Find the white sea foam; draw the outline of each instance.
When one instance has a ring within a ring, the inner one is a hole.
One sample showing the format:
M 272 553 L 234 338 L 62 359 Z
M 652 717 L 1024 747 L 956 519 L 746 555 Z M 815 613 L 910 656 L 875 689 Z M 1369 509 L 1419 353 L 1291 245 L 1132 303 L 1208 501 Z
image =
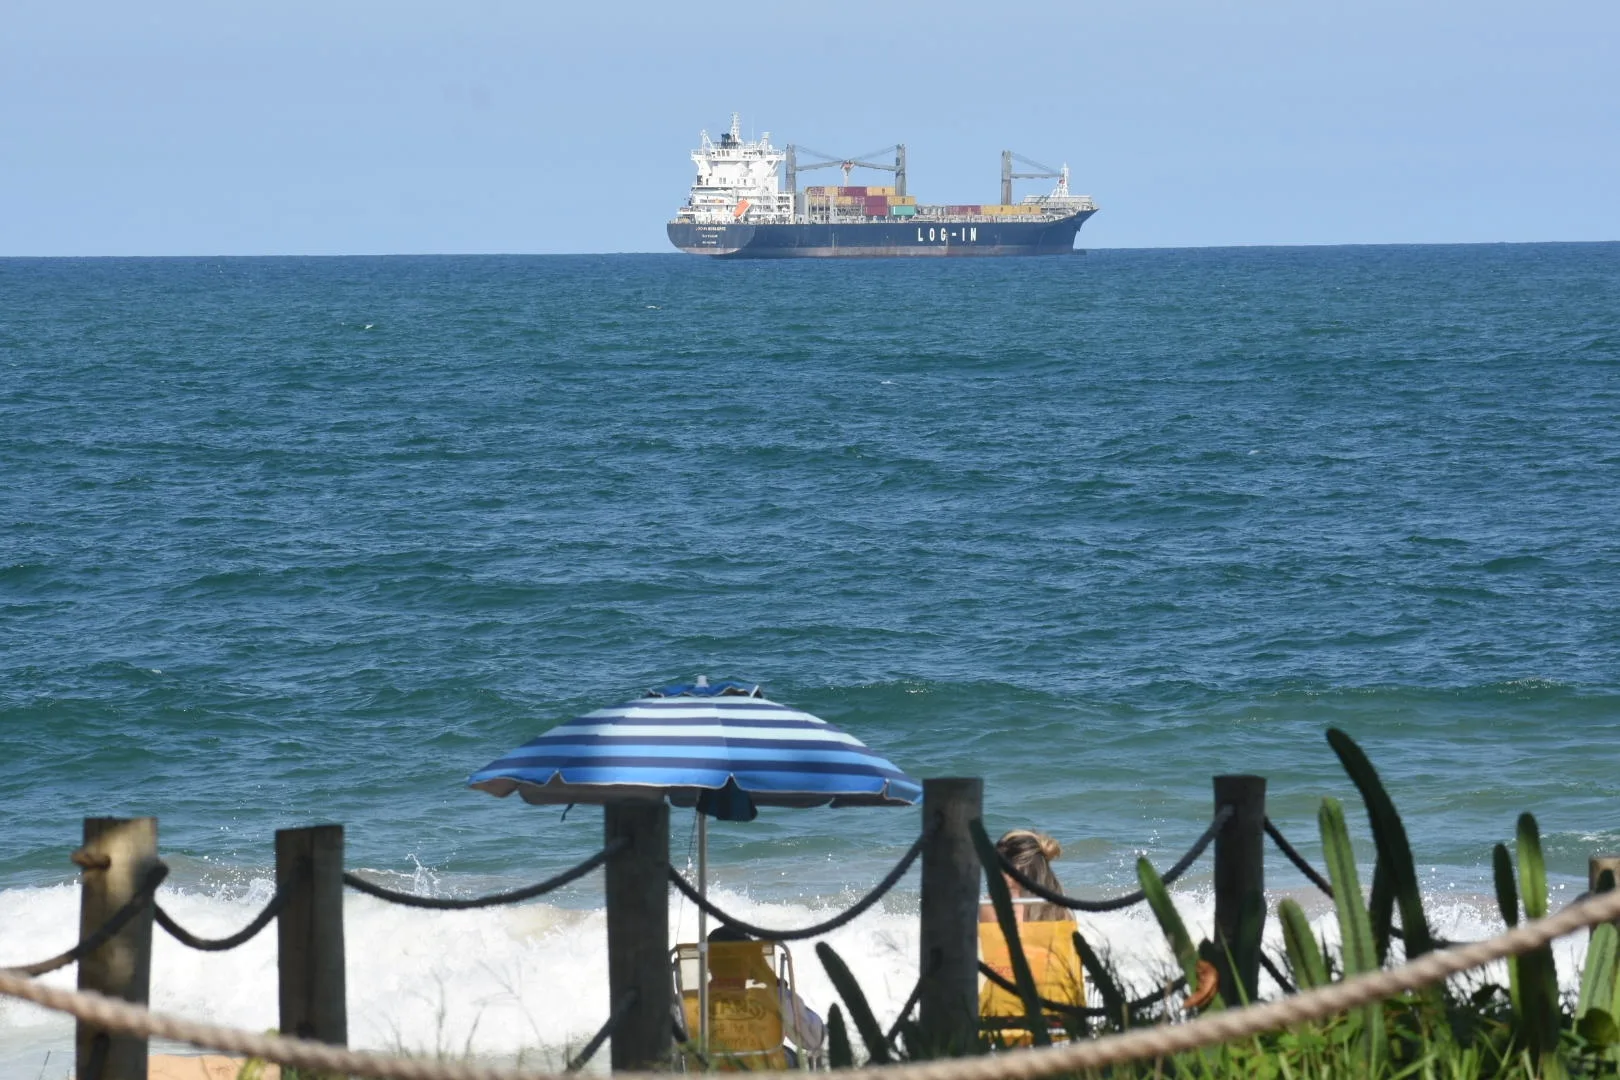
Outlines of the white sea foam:
M 404 908 L 350 892 L 345 901 L 350 1043 L 360 1048 L 554 1062 L 594 1034 L 608 1010 L 604 911 L 534 904 L 482 910 L 438 912 Z M 164 1012 L 254 1030 L 271 1030 L 277 1023 L 275 935 L 272 928 L 231 953 L 201 953 L 184 948 L 160 931 L 155 931 L 151 1005 Z M 916 897 L 899 895 L 825 938 L 849 964 L 883 1022 L 894 1018 L 915 984 L 918 947 Z M 78 889 L 63 885 L 0 891 L 0 966 L 33 961 L 66 947 L 77 934 Z M 1145 905 L 1122 912 L 1080 917 L 1080 929 L 1114 964 L 1128 990 L 1148 992 L 1173 972 L 1173 959 Z M 262 879 L 221 892 L 163 890 L 162 904 L 180 923 L 203 936 L 222 936 L 243 926 L 271 896 L 271 883 Z M 63 1059 L 72 1052 L 72 1026 L 63 1017 L 15 1000 L 0 999 L 0 1063 L 31 1063 L 35 1073 L 47 1050 Z M 1472 941 L 1501 930 L 1492 898 L 1463 894 L 1430 899 L 1427 907 L 1437 935 Z M 791 928 L 822 920 L 846 902 L 756 902 L 743 893 L 721 890 L 713 895 L 722 907 L 746 921 Z M 792 945 L 800 995 L 823 1014 L 835 995 L 809 941 Z M 1210 934 L 1213 912 L 1209 893 L 1194 886 L 1176 890 L 1177 903 L 1195 939 Z M 1584 948 L 1584 934 L 1556 945 L 1561 981 L 1572 988 Z M 696 914 L 693 906 L 672 895 L 671 941 L 696 940 Z M 1300 895 L 1321 936 L 1336 943 L 1337 929 L 1331 908 L 1320 897 Z M 72 987 L 76 973 L 70 968 L 42 977 L 50 985 Z M 1271 918 L 1265 944 L 1275 956 L 1282 951 L 1279 925 Z M 1275 991 L 1264 978 L 1261 992 Z

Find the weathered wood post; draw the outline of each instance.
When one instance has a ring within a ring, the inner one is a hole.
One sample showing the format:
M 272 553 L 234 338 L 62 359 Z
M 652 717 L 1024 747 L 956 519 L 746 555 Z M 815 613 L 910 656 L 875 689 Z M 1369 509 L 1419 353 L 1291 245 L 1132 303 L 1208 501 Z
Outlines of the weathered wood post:
M 1229 1006 L 1257 1000 L 1260 945 L 1265 915 L 1264 880 L 1264 835 L 1266 778 L 1252 775 L 1227 775 L 1213 777 L 1215 812 L 1229 805 L 1235 811 L 1217 833 L 1214 842 L 1215 944 L 1222 997 Z M 1246 936 L 1242 930 L 1246 916 L 1256 921 Z
M 85 818 L 83 824 L 83 846 L 72 858 L 82 868 L 80 940 L 95 932 L 135 896 L 157 863 L 157 818 Z M 78 961 L 77 987 L 142 1005 L 148 1002 L 153 911 L 149 904 L 107 942 Z M 79 1080 L 146 1080 L 148 1073 L 148 1043 L 144 1037 L 113 1035 L 80 1020 L 76 1027 L 76 1075 Z
M 611 1036 L 611 1067 L 615 1070 L 657 1069 L 668 1062 L 673 1044 L 672 979 L 668 933 L 669 807 L 661 800 L 622 800 L 604 805 L 604 841 L 626 840 L 626 848 L 607 858 L 605 876 L 610 1011 L 630 993 L 635 999 Z
M 1600 879 L 1606 872 L 1612 876 L 1612 882 L 1603 882 L 1611 887 L 1620 887 L 1620 855 L 1591 855 L 1589 859 L 1589 893 L 1594 894 L 1599 892 Z M 1616 925 L 1620 928 L 1620 920 L 1616 920 Z
M 276 886 L 287 899 L 278 917 L 280 1032 L 343 1046 L 347 1041 L 345 951 L 343 916 L 343 826 L 325 825 L 306 828 L 279 830 L 275 834 Z
M 922 850 L 918 1016 L 923 1045 L 937 1054 L 965 1054 L 976 1049 L 978 1034 L 978 910 L 982 871 L 969 830 L 969 823 L 982 816 L 983 780 L 976 777 L 924 779 L 923 784 L 923 827 L 927 836 Z

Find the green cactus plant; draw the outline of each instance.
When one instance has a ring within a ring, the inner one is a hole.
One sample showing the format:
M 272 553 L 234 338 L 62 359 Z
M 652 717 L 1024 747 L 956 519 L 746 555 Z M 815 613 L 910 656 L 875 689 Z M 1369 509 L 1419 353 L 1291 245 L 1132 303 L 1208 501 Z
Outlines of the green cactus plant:
M 828 1061 L 831 1068 L 836 1069 L 854 1068 L 853 1052 L 841 1008 L 836 1002 L 830 1006 L 826 1024 L 828 1044 Z
M 1426 919 L 1409 842 L 1404 826 L 1376 771 L 1360 747 L 1342 730 L 1329 728 L 1327 740 L 1359 792 L 1366 807 L 1378 854 L 1375 882 L 1377 886 L 1377 869 L 1388 873 L 1389 886 L 1399 907 L 1407 959 L 1414 959 L 1433 949 L 1434 943 Z
M 1016 917 L 1012 905 L 1010 891 L 1001 869 L 998 854 L 978 818 L 969 822 L 969 830 L 977 853 L 985 873 L 986 885 L 998 923 L 1008 947 L 1015 982 L 1023 1005 L 1032 1040 L 1036 1046 L 1049 1046 L 1051 1040 L 1035 981 L 1021 944 Z
M 1309 921 L 1302 908 L 1295 900 L 1288 898 L 1280 902 L 1278 912 L 1283 931 L 1285 947 L 1296 985 L 1302 991 L 1327 985 L 1330 981 L 1322 950 L 1309 925 Z
M 1199 954 L 1176 909 L 1161 878 L 1147 859 L 1138 858 L 1137 867 L 1139 882 L 1154 915 L 1171 946 L 1190 990 L 1198 986 L 1199 980 L 1198 969 Z
M 886 1035 L 876 1019 L 860 986 L 838 954 L 825 941 L 816 944 L 816 952 L 834 987 L 843 1001 L 867 1049 L 870 1063 L 876 1065 L 890 1064 L 892 1060 Z
M 1558 986 L 1553 954 L 1549 944 L 1509 960 L 1511 976 L 1517 984 L 1515 1015 L 1517 1032 L 1525 1049 L 1545 1072 L 1558 1072 L 1556 1054 L 1561 1032 Z M 1548 910 L 1545 866 L 1535 817 L 1527 812 L 1519 816 L 1516 834 L 1516 850 L 1519 874 L 1519 895 L 1525 917 L 1530 920 L 1545 918 Z
M 1127 1000 L 1113 977 L 1113 973 L 1095 952 L 1080 932 L 1076 930 L 1074 934 L 1074 943 L 1085 970 L 1102 999 L 1107 1022 L 1123 1030 L 1129 1026 L 1130 1018 Z
M 1342 965 L 1346 978 L 1378 970 L 1382 965 L 1375 946 L 1368 910 L 1363 905 L 1358 873 L 1341 803 L 1336 799 L 1324 798 L 1318 816 L 1324 851 L 1334 892 L 1336 912 L 1341 932 Z M 1388 1051 L 1381 1004 L 1375 1003 L 1360 1009 L 1360 1038 L 1364 1063 L 1369 1074 L 1377 1074 Z

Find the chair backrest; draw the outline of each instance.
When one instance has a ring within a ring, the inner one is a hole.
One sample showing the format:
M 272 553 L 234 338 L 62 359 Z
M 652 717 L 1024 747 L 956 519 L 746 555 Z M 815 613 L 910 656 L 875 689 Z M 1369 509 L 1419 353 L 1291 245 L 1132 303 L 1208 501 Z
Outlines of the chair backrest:
M 1077 924 L 1068 920 L 1046 922 L 1027 922 L 1018 924 L 1019 938 L 1039 995 L 1049 1001 L 1078 1006 L 1085 1004 L 1084 970 L 1073 940 Z M 1010 982 L 1014 979 L 1009 948 L 998 924 L 982 922 L 979 926 L 981 960 L 990 968 Z M 983 978 L 980 991 L 980 1015 L 987 1017 L 1024 1016 L 1024 1009 L 1020 997 Z
M 786 1068 L 788 1064 L 777 965 L 777 948 L 774 942 L 748 941 L 709 943 L 709 1060 L 718 1071 L 749 1071 Z M 689 982 L 681 977 L 682 1003 L 689 1035 L 695 1039 L 699 1030 L 699 998 L 694 974 Z M 695 946 L 680 945 L 677 950 L 677 963 L 688 960 L 687 949 L 695 956 Z

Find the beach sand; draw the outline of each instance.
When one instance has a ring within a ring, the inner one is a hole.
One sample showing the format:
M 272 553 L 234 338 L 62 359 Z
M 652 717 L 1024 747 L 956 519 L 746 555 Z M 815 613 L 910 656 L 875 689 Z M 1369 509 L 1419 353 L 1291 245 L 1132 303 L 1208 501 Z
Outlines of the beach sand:
M 243 1059 L 217 1055 L 152 1055 L 149 1059 L 149 1080 L 236 1080 L 244 1063 Z M 265 1065 L 260 1073 L 260 1080 L 279 1080 L 280 1071 L 277 1065 Z

